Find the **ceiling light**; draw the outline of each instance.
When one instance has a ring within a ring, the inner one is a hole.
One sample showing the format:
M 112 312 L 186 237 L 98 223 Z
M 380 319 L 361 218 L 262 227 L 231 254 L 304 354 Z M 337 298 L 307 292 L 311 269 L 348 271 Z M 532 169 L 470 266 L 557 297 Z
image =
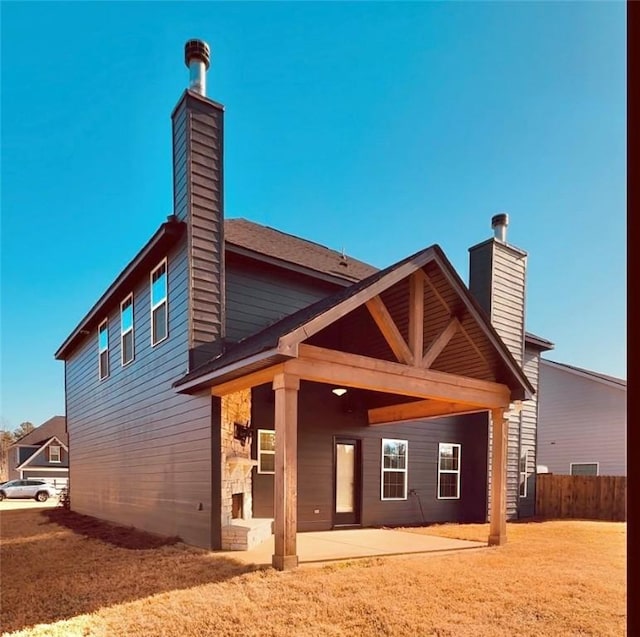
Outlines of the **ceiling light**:
M 343 396 L 347 391 L 347 389 L 345 388 L 335 388 L 331 390 L 335 395 L 339 396 Z

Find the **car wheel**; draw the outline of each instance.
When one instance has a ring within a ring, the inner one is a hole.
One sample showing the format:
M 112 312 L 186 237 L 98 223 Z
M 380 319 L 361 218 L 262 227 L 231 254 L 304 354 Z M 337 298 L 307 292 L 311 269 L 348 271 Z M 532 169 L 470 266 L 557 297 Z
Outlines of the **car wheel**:
M 6 497 L 5 493 L 1 491 L 0 492 L 0 501 L 4 500 Z
M 46 502 L 49 496 L 48 493 L 44 491 L 39 491 L 36 495 L 35 499 L 39 502 Z

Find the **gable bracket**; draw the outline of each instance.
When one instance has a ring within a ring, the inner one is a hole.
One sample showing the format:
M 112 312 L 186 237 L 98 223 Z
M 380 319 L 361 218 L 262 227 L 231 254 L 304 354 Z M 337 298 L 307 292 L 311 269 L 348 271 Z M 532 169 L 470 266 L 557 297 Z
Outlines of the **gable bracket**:
M 452 317 L 445 327 L 432 342 L 422 359 L 422 368 L 430 368 L 433 363 L 445 348 L 455 334 L 461 327 L 459 320 L 455 317 Z
M 381 298 L 377 295 L 366 302 L 366 306 L 379 329 L 399 362 L 409 365 L 413 365 L 414 361 L 413 355 Z

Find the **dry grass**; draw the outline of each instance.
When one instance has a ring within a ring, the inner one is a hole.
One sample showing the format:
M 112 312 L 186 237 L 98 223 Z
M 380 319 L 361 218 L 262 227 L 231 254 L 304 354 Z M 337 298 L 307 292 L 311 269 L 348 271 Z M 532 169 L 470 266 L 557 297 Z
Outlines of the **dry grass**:
M 80 519 L 69 522 L 83 532 L 71 530 L 35 511 L 7 511 L 2 513 L 2 629 L 20 637 L 128 636 L 201 637 L 208 635 L 261 636 L 340 636 L 419 635 L 456 636 L 625 635 L 625 523 L 564 521 L 508 525 L 509 542 L 505 547 L 456 554 L 373 559 L 280 573 L 270 570 L 253 570 L 232 561 L 179 543 L 148 548 L 158 539 Z M 410 531 L 485 541 L 488 532 L 486 525 L 446 525 Z

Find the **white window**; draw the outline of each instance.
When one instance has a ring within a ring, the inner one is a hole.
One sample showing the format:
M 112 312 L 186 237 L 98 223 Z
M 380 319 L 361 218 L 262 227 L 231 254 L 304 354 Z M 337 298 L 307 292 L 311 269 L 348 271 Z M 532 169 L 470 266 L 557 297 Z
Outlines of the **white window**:
M 599 462 L 593 462 L 591 463 L 570 463 L 570 475 L 595 476 L 599 475 Z
M 439 443 L 438 478 L 438 499 L 460 499 L 460 459 L 461 445 L 453 443 Z
M 131 293 L 121 304 L 121 360 L 123 367 L 134 360 L 134 329 L 133 306 L 133 296 Z
M 49 461 L 58 463 L 61 462 L 61 450 L 60 446 L 54 445 L 49 445 Z
M 98 332 L 99 360 L 99 377 L 101 380 L 109 376 L 109 346 L 108 323 L 108 319 L 106 319 L 99 325 Z
M 271 430 L 258 430 L 258 451 L 257 449 L 258 471 L 259 474 L 275 474 L 275 431 Z
M 530 451 L 526 450 L 521 453 L 519 471 L 520 475 L 519 496 L 525 498 L 527 497 L 528 464 L 528 458 L 529 452 Z
M 381 500 L 407 500 L 407 468 L 408 442 L 405 440 L 387 439 L 382 439 L 381 478 Z
M 167 297 L 167 261 L 166 258 L 151 272 L 150 283 L 151 309 L 151 342 L 152 346 L 156 345 L 168 337 L 168 320 Z

